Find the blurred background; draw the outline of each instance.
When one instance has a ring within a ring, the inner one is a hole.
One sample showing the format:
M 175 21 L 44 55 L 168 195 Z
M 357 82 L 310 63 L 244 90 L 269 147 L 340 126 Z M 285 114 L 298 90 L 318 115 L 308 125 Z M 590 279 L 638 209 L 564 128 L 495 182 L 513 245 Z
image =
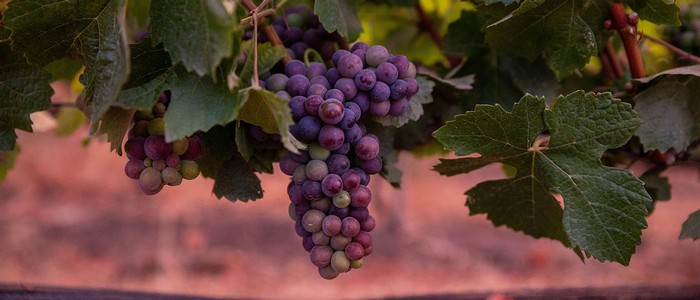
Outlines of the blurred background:
M 83 128 L 70 137 L 58 137 L 52 133 L 19 134 L 22 151 L 0 190 L 0 283 L 100 288 L 224 297 L 347 298 L 419 295 L 464 292 L 573 287 L 668 285 L 696 284 L 700 282 L 700 243 L 677 239 L 683 220 L 699 207 L 700 183 L 697 168 L 676 167 L 665 173 L 673 186 L 672 200 L 658 204 L 648 221 L 650 227 L 643 231 L 642 242 L 628 267 L 588 259 L 584 264 L 570 251 L 557 242 L 534 239 L 506 228 L 496 228 L 482 216 L 469 216 L 463 193 L 480 181 L 503 177 L 500 167 L 494 165 L 467 175 L 445 178 L 430 170 L 439 157 L 418 157 L 408 154 L 400 156 L 399 167 L 404 170 L 403 189 L 395 190 L 379 177 L 372 178 L 371 187 L 375 196 L 370 208 L 379 223 L 373 234 L 375 250 L 365 261 L 364 267 L 329 281 L 320 278 L 309 260 L 287 212 L 286 188 L 289 178 L 276 170 L 275 175 L 261 175 L 265 198 L 247 203 L 218 200 L 211 192 L 214 181 L 200 178 L 177 187 L 167 187 L 156 196 L 144 196 L 135 181 L 124 176 L 123 169 L 127 159 L 110 152 L 107 144 L 95 140 L 84 147 L 81 142 L 88 132 Z

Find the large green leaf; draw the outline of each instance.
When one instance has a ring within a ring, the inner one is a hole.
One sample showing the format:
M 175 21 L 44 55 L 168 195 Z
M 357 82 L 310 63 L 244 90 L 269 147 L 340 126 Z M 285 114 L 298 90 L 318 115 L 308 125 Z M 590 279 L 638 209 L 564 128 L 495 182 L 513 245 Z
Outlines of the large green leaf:
M 180 0 L 151 0 L 151 32 L 154 42 L 162 42 L 171 56 L 174 63 L 182 62 L 188 71 L 194 70 L 198 75 L 213 74 L 215 69 L 224 58 L 230 57 L 233 43 L 233 34 L 237 21 L 234 13 L 227 10 L 222 1 Z
M 238 116 L 238 119 L 261 127 L 265 132 L 272 133 L 277 133 L 281 135 L 281 141 L 286 148 L 294 153 L 306 147 L 289 132 L 289 126 L 294 124 L 291 114 L 291 110 L 288 106 L 288 101 L 281 98 L 269 91 L 258 88 L 250 87 L 240 91 L 241 102 L 243 106 Z
M 486 28 L 486 40 L 495 49 L 502 52 L 520 55 L 532 60 L 543 54 L 547 57 L 549 66 L 561 77 L 569 74 L 575 70 L 584 66 L 597 51 L 597 45 L 594 33 L 587 23 L 579 15 L 586 10 L 589 1 L 579 0 L 569 0 L 561 1 L 525 0 L 516 11 L 492 22 Z
M 0 151 L 12 151 L 15 147 L 16 138 L 15 129 L 32 131 L 29 115 L 33 112 L 49 109 L 51 95 L 54 93 L 49 83 L 52 75 L 35 66 L 29 65 L 22 55 L 12 51 L 8 42 L 1 42 L 0 47 Z
M 337 31 L 341 36 L 345 37 L 350 41 L 356 40 L 363 31 L 361 23 L 357 16 L 356 1 L 342 0 L 326 0 L 322 1 L 314 1 L 314 13 L 319 16 L 320 21 L 326 30 L 330 32 Z
M 659 0 L 632 0 L 630 3 L 631 8 L 639 14 L 640 18 L 658 24 L 667 24 L 675 26 L 680 26 L 681 24 L 678 14 L 680 9 L 673 1 Z
M 646 149 L 659 149 L 663 151 L 673 148 L 678 151 L 685 150 L 691 142 L 700 138 L 700 66 L 695 66 L 686 67 L 668 70 L 660 74 L 638 80 L 639 82 L 646 83 L 646 88 L 634 97 L 635 108 L 643 123 L 637 133 Z
M 611 260 L 627 265 L 640 240 L 641 230 L 646 227 L 646 204 L 652 201 L 641 182 L 630 171 L 603 166 L 600 158 L 605 149 L 622 147 L 641 123 L 629 104 L 613 99 L 609 93 L 599 94 L 576 92 L 566 96 L 560 96 L 551 108 L 546 108 L 544 99 L 526 94 L 509 113 L 498 106 L 478 105 L 474 111 L 458 116 L 434 133 L 437 139 L 460 156 L 476 153 L 482 156 L 440 161 L 435 170 L 448 176 L 469 172 L 495 162 L 504 163 L 517 169 L 516 176 L 508 179 L 484 182 L 467 192 L 467 204 L 473 214 L 484 213 L 497 225 L 503 224 L 536 237 L 545 237 L 558 240 L 602 261 Z M 564 199 L 563 209 L 553 195 L 560 194 Z
M 124 30 L 124 14 L 125 6 L 123 0 L 99 0 L 91 1 L 69 0 L 62 1 L 52 0 L 12 0 L 4 14 L 4 19 L 7 25 L 12 31 L 11 38 L 14 50 L 23 52 L 30 62 L 43 66 L 54 60 L 62 58 L 79 58 L 86 65 L 86 72 L 80 80 L 86 86 L 85 95 L 85 102 L 92 107 L 92 129 L 96 131 L 99 120 L 116 99 L 122 86 L 126 82 L 129 70 L 129 53 Z

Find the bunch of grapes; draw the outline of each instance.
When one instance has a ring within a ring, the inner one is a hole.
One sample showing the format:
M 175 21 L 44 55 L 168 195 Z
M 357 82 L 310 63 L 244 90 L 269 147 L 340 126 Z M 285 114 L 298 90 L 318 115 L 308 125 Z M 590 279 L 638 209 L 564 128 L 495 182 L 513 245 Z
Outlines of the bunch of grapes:
M 363 266 L 363 257 L 371 254 L 373 247 L 370 233 L 375 227 L 375 220 L 369 213 L 368 206 L 373 198 L 368 186 L 370 175 L 380 172 L 383 164 L 379 156 L 380 149 L 377 137 L 367 133 L 361 121 L 366 116 L 380 117 L 391 116 L 402 116 L 407 110 L 410 98 L 418 92 L 415 67 L 404 55 L 391 55 L 384 46 L 370 46 L 361 42 L 355 44 L 350 51 L 338 50 L 332 56 L 333 67 L 329 68 L 318 62 L 306 64 L 298 60 L 293 60 L 284 66 L 284 73 L 274 73 L 265 80 L 264 86 L 278 95 L 288 99 L 295 125 L 290 127 L 290 132 L 299 140 L 308 144 L 308 149 L 298 154 L 288 153 L 279 160 L 282 172 L 293 177 L 287 191 L 291 201 L 289 214 L 296 222 L 296 232 L 301 236 L 304 249 L 310 253 L 310 260 L 318 269 L 322 278 L 333 279 L 341 273 Z
M 681 21 L 681 27 L 667 26 L 664 27 L 664 33 L 672 44 L 694 55 L 700 55 L 700 3 L 689 2 L 685 4 L 679 5 L 681 9 L 679 13 L 679 17 Z
M 303 59 L 307 49 L 313 49 L 319 53 L 324 61 L 329 61 L 336 49 L 336 41 L 341 40 L 337 32 L 330 33 L 323 27 L 318 18 L 308 6 L 291 6 L 285 10 L 283 15 L 275 19 L 272 26 L 287 50 L 292 59 L 304 60 Z M 244 36 L 244 40 L 250 40 L 253 36 L 253 31 L 249 29 Z M 258 42 L 264 42 L 268 39 L 259 31 Z
M 168 90 L 160 94 L 158 102 L 154 105 L 150 111 L 138 111 L 133 118 L 133 125 L 128 134 L 128 139 L 124 146 L 125 151 L 129 160 L 125 166 L 125 172 L 128 177 L 138 180 L 142 191 L 148 195 L 154 195 L 161 191 L 165 185 L 175 186 L 180 185 L 183 179 L 191 180 L 197 177 L 200 171 L 198 164 L 194 160 L 200 158 L 204 150 L 204 143 L 196 136 L 185 138 L 168 143 L 164 139 L 164 122 L 163 117 L 170 101 L 170 94 Z

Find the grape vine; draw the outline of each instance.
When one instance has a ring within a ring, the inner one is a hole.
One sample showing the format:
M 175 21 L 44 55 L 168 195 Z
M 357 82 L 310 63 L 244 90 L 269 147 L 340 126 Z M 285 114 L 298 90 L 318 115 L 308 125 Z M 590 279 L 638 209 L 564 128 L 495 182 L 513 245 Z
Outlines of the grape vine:
M 671 188 L 662 172 L 676 164 L 699 164 L 700 119 L 697 96 L 700 89 L 699 42 L 700 5 L 687 1 L 530 1 L 432 1 L 406 0 L 358 1 L 269 1 L 99 0 L 94 1 L 0 0 L 0 179 L 4 177 L 20 151 L 15 130 L 32 131 L 30 114 L 47 110 L 53 114 L 72 108 L 78 124 L 88 117 L 91 136 L 104 136 L 118 155 L 126 154 L 124 173 L 147 195 L 155 195 L 166 186 L 187 187 L 184 181 L 202 177 L 214 179 L 213 193 L 219 198 L 244 202 L 264 197 L 258 173 L 273 173 L 275 163 L 289 179 L 289 214 L 313 265 L 326 280 L 362 266 L 373 249 L 372 232 L 379 222 L 369 214 L 373 196 L 367 184 L 375 173 L 399 188 L 401 173 L 396 166 L 399 150 L 438 155 L 450 150 L 460 157 L 442 160 L 434 169 L 445 177 L 467 173 L 496 162 L 512 167 L 506 179 L 482 182 L 466 192 L 469 214 L 484 214 L 493 222 L 538 238 L 543 237 L 561 242 L 580 257 L 629 264 L 651 211 L 670 198 Z M 73 81 L 75 103 L 51 103 L 52 81 Z M 699 239 L 697 211 L 684 224 L 679 237 Z M 640 162 L 652 163 L 639 177 L 624 169 Z

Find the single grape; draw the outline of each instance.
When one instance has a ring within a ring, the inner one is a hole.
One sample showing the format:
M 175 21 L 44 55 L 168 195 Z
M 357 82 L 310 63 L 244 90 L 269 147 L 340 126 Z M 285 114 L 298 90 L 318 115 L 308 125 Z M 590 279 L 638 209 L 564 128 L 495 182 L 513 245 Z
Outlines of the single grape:
M 357 260 L 351 260 L 350 268 L 351 267 L 353 269 L 358 269 L 362 267 L 363 265 L 363 259 L 359 259 Z
M 372 102 L 370 103 L 369 114 L 376 117 L 383 117 L 387 115 L 388 115 L 389 111 L 390 111 L 391 105 L 390 101 L 386 101 L 382 102 Z
M 346 247 L 344 251 L 345 251 L 346 256 L 352 261 L 361 260 L 364 256 L 364 250 L 365 250 L 363 246 L 357 242 L 350 242 Z
M 380 172 L 382 168 L 382 164 L 381 160 L 378 156 L 370 160 L 361 160 L 359 164 L 360 168 L 361 168 L 368 174 L 376 174 Z
M 360 229 L 360 222 L 356 219 L 353 217 L 347 217 L 343 219 L 342 220 L 341 232 L 344 236 L 349 237 L 353 237 L 359 233 Z
M 321 267 L 327 266 L 330 264 L 332 255 L 333 255 L 334 251 L 331 247 L 323 245 L 317 245 L 310 251 L 310 259 L 312 263 L 316 266 Z M 364 254 L 364 248 L 363 251 Z
M 418 82 L 413 78 L 405 78 L 404 81 L 407 85 L 407 97 L 409 98 L 413 96 L 417 93 L 419 89 Z
M 291 219 L 296 222 L 298 221 L 298 218 L 295 212 L 295 205 L 292 203 L 290 203 L 288 207 L 288 213 Z
M 378 65 L 375 71 L 376 76 L 378 81 L 380 81 L 388 85 L 394 82 L 398 78 L 399 72 L 396 66 L 389 62 L 385 62 Z
M 319 210 L 325 212 L 329 211 L 332 201 L 330 198 L 324 197 L 319 200 L 314 201 L 310 203 L 311 208 Z
M 320 106 L 324 101 L 324 98 L 317 95 L 310 95 L 304 103 L 304 106 L 307 114 L 315 116 L 319 115 L 318 114 L 318 110 Z
M 311 233 L 319 232 L 321 229 L 323 221 L 326 216 L 323 212 L 319 211 L 320 210 L 311 209 L 304 214 L 302 218 L 302 225 L 305 230 Z
M 364 231 L 360 231 L 356 236 L 352 238 L 353 241 L 358 243 L 360 244 L 366 249 L 372 245 L 372 238 L 370 234 L 368 232 Z
M 338 216 L 334 215 L 326 215 L 322 222 L 322 231 L 327 235 L 332 237 L 337 235 L 341 232 L 342 226 L 342 221 Z
M 348 271 L 350 267 L 350 261 L 344 251 L 337 251 L 332 254 L 330 265 L 336 272 L 342 273 Z
M 369 215 L 369 211 L 367 207 L 355 207 L 350 210 L 350 214 L 349 215 L 354 218 L 360 222 L 362 222 L 367 219 Z
M 343 184 L 342 180 L 340 176 L 336 174 L 327 174 L 321 182 L 322 191 L 325 195 L 329 197 L 333 197 L 337 195 L 341 192 L 343 188 Z
M 333 154 L 337 154 L 346 155 L 350 152 L 351 144 L 346 142 L 337 149 L 332 151 Z
M 139 183 L 142 190 L 145 194 L 149 195 L 153 195 L 159 192 L 162 188 L 162 184 L 163 184 L 161 176 L 161 172 L 151 167 L 149 168 L 145 168 L 141 173 L 139 177 Z
M 368 185 L 370 181 L 370 177 L 362 168 L 358 167 L 354 167 L 350 169 L 356 172 L 360 175 L 361 181 L 360 179 L 360 184 L 364 185 Z
M 331 151 L 325 148 L 319 144 L 315 142 L 310 144 L 309 143 L 308 152 L 311 159 L 324 161 L 331 155 Z
M 329 150 L 335 150 L 339 148 L 343 145 L 344 141 L 344 132 L 339 128 L 335 126 L 331 125 L 324 125 L 321 129 L 318 135 L 318 140 L 321 145 L 325 148 Z
M 294 160 L 291 156 L 292 155 L 288 153 L 281 157 L 279 163 L 280 170 L 286 175 L 291 176 L 293 176 L 294 172 L 294 171 L 297 167 L 301 165 L 302 164 Z
M 411 62 L 409 62 L 407 71 L 402 75 L 399 77 L 404 79 L 411 78 L 415 78 L 417 74 L 417 70 L 415 65 Z
M 303 140 L 310 141 L 317 139 L 321 130 L 321 121 L 317 117 L 313 116 L 305 116 L 300 120 L 298 124 L 299 128 L 299 138 Z
M 329 81 L 326 77 L 325 75 L 321 75 L 313 77 L 310 80 L 310 85 L 319 84 L 326 88 L 327 90 L 330 89 L 330 85 Z
M 302 245 L 305 250 L 305 251 L 310 252 L 315 246 L 315 244 L 313 242 L 311 235 L 310 235 L 302 238 Z M 365 253 L 367 253 L 367 249 L 365 249 Z
M 150 122 L 146 120 L 140 120 L 135 122 L 131 131 L 135 137 L 141 137 L 145 138 L 149 136 L 148 130 L 148 126 Z
M 162 118 L 164 115 L 166 111 L 166 105 L 163 103 L 156 103 L 153 107 L 152 111 L 153 111 L 154 116 L 157 118 Z
M 343 49 L 340 49 L 334 53 L 332 57 L 332 61 L 333 65 L 337 67 L 341 58 L 347 55 L 351 54 L 351 52 Z
M 409 67 L 409 62 L 406 56 L 402 55 L 397 55 L 389 59 L 389 62 L 395 66 L 397 70 L 399 78 L 400 77 L 406 77 Z M 387 82 L 387 84 L 388 84 L 392 82 Z
M 405 81 L 401 79 L 397 79 L 395 82 L 390 85 L 389 84 L 390 90 L 390 95 L 391 99 L 395 100 L 399 100 L 407 96 L 408 89 L 408 85 Z
M 337 68 L 329 68 L 326 74 L 327 81 L 328 81 L 330 86 L 333 87 L 340 78 L 342 77 L 339 72 Z
M 287 83 L 286 90 L 291 96 L 296 96 L 301 95 L 303 96 L 307 94 L 307 91 L 310 85 L 309 79 L 304 75 L 298 74 L 290 77 Z
M 344 250 L 347 245 L 353 240 L 351 239 L 353 238 L 347 237 L 341 234 L 336 234 L 338 235 L 331 236 L 331 239 L 329 245 L 335 250 L 340 250 L 340 251 Z
M 363 68 L 368 66 L 366 62 L 366 57 L 365 59 L 366 53 L 366 51 L 361 49 L 357 49 L 357 50 L 350 52 L 353 54 L 359 57 L 361 60 Z
M 182 155 L 186 153 L 189 146 L 189 142 L 187 138 L 183 138 L 183 139 L 176 140 L 171 143 L 171 148 L 172 154 L 178 155 L 178 156 Z
M 192 180 L 196 178 L 199 174 L 200 170 L 199 171 L 199 166 L 195 161 L 189 160 L 181 160 L 180 164 L 181 166 L 180 170 L 179 171 L 183 178 L 184 179 L 188 180 Z
M 178 171 L 177 169 L 171 167 L 167 167 L 161 171 L 161 175 L 163 180 L 165 184 L 172 185 L 179 182 L 182 182 L 183 177 L 182 176 Z
M 290 60 L 285 66 L 285 75 L 291 78 L 292 76 L 300 74 L 305 76 L 307 69 L 303 61 L 297 60 Z
M 359 119 L 362 113 L 360 106 L 357 103 L 353 102 L 345 102 L 344 105 L 345 108 L 349 110 L 353 111 L 353 113 L 356 118 L 355 120 Z
M 366 60 L 368 65 L 372 67 L 376 67 L 382 63 L 387 61 L 389 54 L 388 50 L 384 47 L 379 45 L 375 45 L 368 48 L 366 52 Z
M 345 155 L 341 154 L 331 154 L 326 161 L 328 168 L 329 173 L 340 175 L 346 172 L 350 167 L 350 162 L 349 158 Z
M 376 226 L 376 220 L 370 215 L 363 221 L 361 223 L 361 230 L 364 231 L 371 232 Z
M 289 79 L 289 77 L 285 75 L 280 73 L 277 73 L 272 75 L 265 81 L 266 83 L 266 89 L 267 89 L 273 92 L 281 91 L 286 89 L 287 83 Z
M 311 78 L 312 79 L 318 76 L 323 76 L 327 73 L 327 69 L 324 64 L 323 64 L 319 62 L 311 62 L 307 68 L 306 74 L 307 78 Z
M 350 51 L 354 51 L 359 49 L 361 50 L 365 50 L 365 51 L 369 49 L 370 47 L 367 43 L 363 42 L 357 42 L 355 43 L 354 43 L 350 50 Z
M 339 100 L 330 98 L 324 101 L 319 108 L 318 114 L 322 121 L 327 124 L 331 124 L 333 125 L 338 123 L 343 120 L 345 107 L 343 105 Z
M 295 214 L 297 215 L 298 219 L 302 219 L 301 218 L 305 213 L 311 209 L 310 204 L 310 202 L 305 200 L 305 201 L 300 202 L 299 204 L 295 204 Z
M 369 108 L 370 101 L 370 97 L 368 93 L 364 92 L 358 92 L 355 98 L 353 98 L 352 102 L 356 104 L 357 104 L 361 111 L 361 113 L 365 113 Z
M 319 231 L 312 234 L 312 239 L 315 245 L 329 245 L 330 241 L 330 236 L 329 236 L 322 232 L 324 231 Z
M 339 100 L 340 102 L 344 102 L 345 100 L 345 95 L 341 90 L 337 89 L 333 88 L 335 89 L 329 89 L 326 93 L 324 97 L 326 99 L 331 99 L 331 98 Z
M 353 190 L 360 185 L 361 178 L 359 173 L 355 170 L 351 169 L 345 172 L 341 175 L 341 179 L 342 179 L 344 185 L 344 189 L 348 191 L 352 191 Z
M 338 61 L 337 68 L 341 76 L 348 78 L 354 78 L 359 71 L 363 69 L 363 64 L 362 59 L 358 56 L 354 54 L 350 53 L 342 56 Z
M 166 143 L 163 136 L 149 136 L 144 143 L 144 151 L 146 155 L 150 158 L 154 160 L 159 160 L 166 159 L 171 152 L 171 148 L 170 144 Z
M 289 47 L 294 53 L 296 58 L 301 58 L 303 57 L 305 52 L 308 48 L 308 45 L 304 42 L 296 42 Z
M 366 136 L 359 139 L 359 141 L 355 144 L 354 151 L 358 158 L 365 160 L 370 160 L 376 157 L 379 153 L 379 145 L 376 139 Z
M 152 162 L 152 167 L 159 171 L 160 171 L 164 170 L 167 166 L 165 160 L 156 160 Z
M 329 171 L 327 164 L 323 161 L 319 160 L 311 160 L 305 167 L 306 176 L 311 180 L 320 182 L 328 175 Z
M 144 148 L 146 139 L 142 137 L 134 136 L 136 137 L 129 138 L 125 144 L 124 149 L 129 159 L 144 160 L 147 156 Z
M 297 122 L 306 115 L 306 112 L 304 104 L 307 99 L 306 97 L 302 96 L 295 96 L 287 103 L 290 108 L 294 121 Z
M 302 193 L 307 200 L 312 201 L 316 201 L 321 199 L 324 197 L 322 191 L 321 187 L 321 183 L 317 181 L 307 180 L 302 185 Z
M 339 123 L 338 124 L 339 127 L 347 133 L 347 131 L 355 125 L 358 119 L 356 116 L 355 112 L 351 110 L 345 110 L 343 117 Z M 351 103 L 353 102 L 348 102 Z
M 295 204 L 296 205 L 300 204 L 305 201 L 302 190 L 302 185 L 300 184 L 292 184 L 290 188 L 288 190 L 288 195 L 290 199 L 291 203 Z
M 359 185 L 355 190 L 350 191 L 351 203 L 350 205 L 353 207 L 366 207 L 371 201 L 372 196 L 370 189 L 363 185 Z
M 276 96 L 287 101 L 289 101 L 291 99 L 291 95 L 286 91 L 279 91 L 275 93 L 275 97 Z
M 143 162 L 144 162 L 144 166 L 147 167 L 152 167 L 153 160 L 149 158 L 145 158 Z
M 399 117 L 404 115 L 408 110 L 409 106 L 409 102 L 407 98 L 403 98 L 401 99 L 396 101 L 392 101 L 390 106 L 389 115 Z
M 373 245 L 368 246 L 370 247 L 365 248 L 365 251 L 364 256 L 369 256 L 373 251 Z
M 351 145 L 357 142 L 362 136 L 362 132 L 360 126 L 357 124 L 354 125 L 347 130 L 345 132 L 345 141 Z
M 349 216 L 350 210 L 349 206 L 347 207 L 337 207 L 334 205 L 332 205 L 329 210 L 329 214 L 331 214 L 336 216 L 342 219 L 343 218 Z
M 139 177 L 141 173 L 145 168 L 144 164 L 142 160 L 131 159 L 126 163 L 125 168 L 125 172 L 128 177 L 134 179 L 139 179 Z
M 329 265 L 323 267 L 319 267 L 318 271 L 320 276 L 325 279 L 330 280 L 334 279 L 339 276 L 339 272 L 336 271 Z
M 304 184 L 302 183 L 308 179 L 306 175 L 306 165 L 301 165 L 297 167 L 296 167 L 294 171 L 292 176 L 292 180 L 295 184 L 299 185 Z
M 205 149 L 203 141 L 198 138 L 199 137 L 194 136 L 187 138 L 188 140 L 188 147 L 186 152 L 182 155 L 182 159 L 193 160 L 195 160 L 199 158 L 203 155 Z
M 343 94 L 345 99 L 352 99 L 356 96 L 358 92 L 354 79 L 348 78 L 341 78 L 335 83 L 334 88 L 340 90 Z
M 375 85 L 369 93 L 369 99 L 373 102 L 382 102 L 386 101 L 390 98 L 391 94 L 391 90 L 389 86 L 383 82 L 377 82 Z
M 368 69 L 360 70 L 354 78 L 354 81 L 358 90 L 364 91 L 368 91 L 372 89 L 376 83 L 377 79 L 375 73 Z
M 321 96 L 319 97 L 324 97 L 328 89 L 321 84 L 311 84 L 308 89 L 307 92 L 307 96 L 316 95 Z
M 351 202 L 351 200 L 349 192 L 345 190 L 341 190 L 336 196 L 334 196 L 332 201 L 336 208 L 344 208 L 349 206 Z

